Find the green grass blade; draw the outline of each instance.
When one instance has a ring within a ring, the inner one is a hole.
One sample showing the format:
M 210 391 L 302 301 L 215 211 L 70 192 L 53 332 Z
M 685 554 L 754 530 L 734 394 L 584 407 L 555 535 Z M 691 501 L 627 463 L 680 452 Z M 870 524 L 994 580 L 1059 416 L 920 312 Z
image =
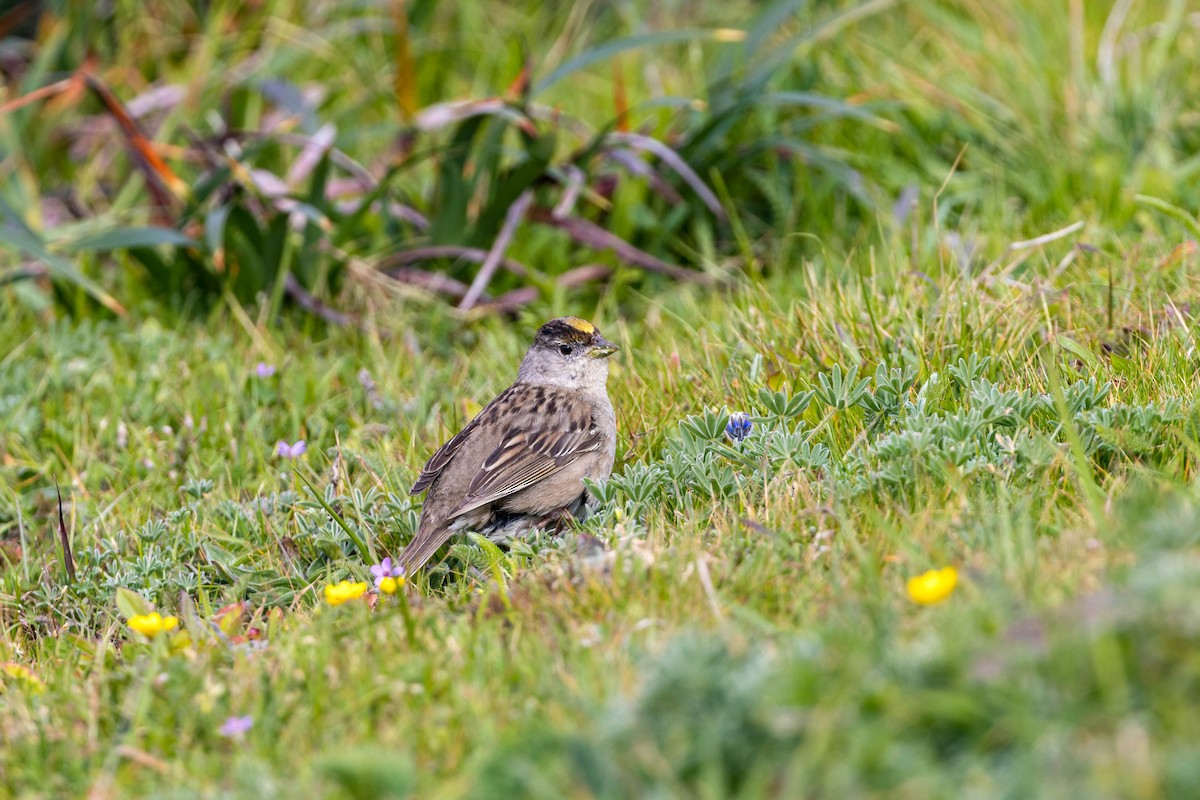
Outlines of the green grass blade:
M 167 245 L 177 247 L 194 247 L 198 245 L 197 241 L 173 229 L 149 226 L 122 228 L 82 237 L 64 244 L 65 249 L 71 253 L 125 249 L 141 247 L 153 247 Z

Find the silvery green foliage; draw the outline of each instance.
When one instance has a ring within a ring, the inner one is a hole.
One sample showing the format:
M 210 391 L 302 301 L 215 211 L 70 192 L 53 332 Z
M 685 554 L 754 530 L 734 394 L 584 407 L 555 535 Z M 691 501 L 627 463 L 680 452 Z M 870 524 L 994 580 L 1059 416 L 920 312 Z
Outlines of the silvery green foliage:
M 1053 394 L 994 383 L 988 376 L 992 359 L 972 353 L 948 367 L 948 384 L 935 372 L 918 383 L 918 370 L 911 362 L 899 367 L 880 362 L 871 377 L 859 379 L 859 368 L 836 366 L 817 376 L 817 387 L 794 394 L 759 388 L 757 414 L 738 427 L 738 437 L 729 435 L 730 413 L 709 411 L 683 419 L 656 459 L 627 467 L 622 474 L 591 487 L 604 508 L 618 508 L 633 516 L 656 506 L 683 509 L 725 503 L 736 497 L 755 498 L 776 476 L 801 472 L 828 477 L 845 492 L 913 491 L 925 481 L 984 479 L 1009 482 L 1034 481 L 1068 454 L 1068 436 L 1060 406 Z M 1108 405 L 1112 386 L 1092 378 L 1062 387 L 1061 408 L 1083 443 L 1085 454 L 1103 468 L 1120 459 L 1142 459 L 1164 454 L 1185 414 L 1179 401 L 1144 406 Z M 831 452 L 823 419 L 845 418 L 852 427 L 857 414 L 866 430 L 843 454 Z
M 984 377 L 991 362 L 991 356 L 982 356 L 973 352 L 967 359 L 959 358 L 957 362 L 948 368 L 951 377 L 960 388 L 969 388 L 977 381 Z
M 1043 396 L 1015 390 L 1004 390 L 985 379 L 980 379 L 971 385 L 969 400 L 971 407 L 977 410 L 987 419 L 1000 428 L 1015 429 L 1031 418 L 1033 414 L 1044 407 Z
M 880 421 L 899 415 L 911 389 L 915 383 L 917 375 L 917 369 L 909 364 L 902 368 L 889 367 L 881 362 L 876 369 L 874 377 L 874 391 L 863 395 L 860 399 L 860 405 L 873 415 L 874 420 Z
M 815 391 L 807 391 L 790 397 L 783 392 L 773 392 L 768 389 L 764 388 L 759 390 L 758 395 L 759 400 L 764 409 L 764 413 L 768 420 L 777 421 L 799 418 L 806 410 L 815 396 Z
M 934 375 L 919 388 L 915 400 L 896 403 L 890 396 L 863 405 L 891 419 L 879 436 L 844 460 L 839 474 L 856 492 L 875 489 L 912 490 L 921 479 L 944 480 L 953 474 L 961 478 L 981 474 L 1004 480 L 1033 480 L 1067 450 L 1062 414 L 1053 394 L 1006 388 L 985 378 L 990 359 L 973 355 L 948 368 L 960 396 L 936 411 L 927 401 L 934 393 Z M 1112 387 L 1093 378 L 1064 387 L 1062 397 L 1066 415 L 1083 442 L 1086 455 L 1105 467 L 1115 458 L 1135 459 L 1153 456 L 1172 440 L 1174 426 L 1185 418 L 1180 402 L 1172 400 L 1160 406 L 1105 406 Z M 885 405 L 892 413 L 882 414 Z
M 728 500 L 744 493 L 761 493 L 765 484 L 783 471 L 822 470 L 830 465 L 831 455 L 828 447 L 812 439 L 812 433 L 804 421 L 798 419 L 814 397 L 811 391 L 791 398 L 781 392 L 761 390 L 758 397 L 767 411 L 763 416 L 751 417 L 753 424 L 745 438 L 731 439 L 725 432 L 731 416 L 726 412 L 709 411 L 681 420 L 676 434 L 668 439 L 659 457 L 653 462 L 632 465 L 607 481 L 589 485 L 603 506 L 619 505 L 627 514 L 639 514 L 656 505 L 668 504 L 676 508 L 689 508 Z
M 844 374 L 840 364 L 834 364 L 829 373 L 818 373 L 818 387 L 814 390 L 816 398 L 827 406 L 836 409 L 846 409 L 863 404 L 868 394 L 868 388 L 871 383 L 871 378 L 857 379 L 859 365 L 853 365 Z
M 1122 404 L 1088 410 L 1078 415 L 1078 424 L 1089 451 L 1112 457 L 1124 454 L 1135 456 L 1145 455 L 1170 444 L 1174 427 L 1186 418 L 1181 402 L 1171 398 L 1160 407 L 1150 404 L 1138 406 Z
M 198 499 L 213 491 L 215 484 L 211 479 L 200 479 L 190 480 L 180 487 L 180 491 L 193 498 Z

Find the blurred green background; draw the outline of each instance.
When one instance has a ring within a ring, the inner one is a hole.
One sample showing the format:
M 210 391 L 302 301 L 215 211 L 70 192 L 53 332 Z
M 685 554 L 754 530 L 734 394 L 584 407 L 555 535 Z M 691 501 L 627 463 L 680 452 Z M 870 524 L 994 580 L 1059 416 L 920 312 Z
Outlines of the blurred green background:
M 718 280 L 793 271 L 806 259 L 821 269 L 844 270 L 843 255 L 887 247 L 890 268 L 976 270 L 1005 245 L 1081 221 L 1091 224 L 1086 243 L 1119 258 L 1145 236 L 1167 248 L 1179 238 L 1156 205 L 1187 219 L 1199 205 L 1195 10 L 1187 2 L 873 2 L 298 3 L 8 3 L 0 24 L 5 95 L 0 125 L 0 190 L 5 297 L 44 311 L 49 276 L 59 307 L 88 314 L 97 303 L 117 312 L 150 300 L 156 313 L 203 312 L 230 300 L 313 307 L 320 301 L 353 310 L 346 283 L 375 297 L 437 296 L 456 305 L 490 304 L 504 313 L 571 295 L 626 300 L 619 287 L 702 277 Z M 462 303 L 498 236 L 507 261 Z

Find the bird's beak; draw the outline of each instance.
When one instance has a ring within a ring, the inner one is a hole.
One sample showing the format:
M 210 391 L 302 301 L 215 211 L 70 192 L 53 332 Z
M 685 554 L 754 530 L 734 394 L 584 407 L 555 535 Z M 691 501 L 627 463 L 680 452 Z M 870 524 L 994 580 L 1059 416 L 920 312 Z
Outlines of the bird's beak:
M 616 345 L 600 336 L 589 352 L 590 357 L 598 359 L 609 357 L 621 348 Z

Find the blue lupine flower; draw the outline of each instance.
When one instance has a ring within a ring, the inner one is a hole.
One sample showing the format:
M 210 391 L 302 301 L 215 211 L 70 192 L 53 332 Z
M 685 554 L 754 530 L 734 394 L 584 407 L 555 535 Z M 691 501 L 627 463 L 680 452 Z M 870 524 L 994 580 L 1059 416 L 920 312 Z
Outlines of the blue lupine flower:
M 743 412 L 736 412 L 731 415 L 725 430 L 726 435 L 733 441 L 739 443 L 748 437 L 753 428 L 753 423 L 749 415 Z

